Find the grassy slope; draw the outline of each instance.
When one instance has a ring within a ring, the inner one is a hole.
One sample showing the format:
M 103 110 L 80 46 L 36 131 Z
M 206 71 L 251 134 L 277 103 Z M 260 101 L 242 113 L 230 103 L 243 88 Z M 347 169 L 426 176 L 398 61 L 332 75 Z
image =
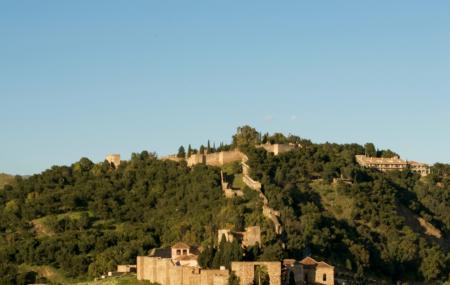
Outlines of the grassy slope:
M 57 220 L 59 220 L 65 218 L 69 218 L 75 220 L 80 218 L 82 212 L 84 211 L 79 211 L 75 212 L 69 212 L 57 215 L 47 216 L 37 219 L 35 219 L 31 221 L 33 225 L 38 237 L 50 236 L 54 235 L 54 231 L 53 230 L 48 224 L 48 220 L 53 217 Z
M 353 199 L 350 198 L 344 195 L 339 195 L 333 185 L 328 185 L 319 181 L 311 183 L 311 187 L 318 193 L 319 193 L 321 197 L 322 203 L 326 210 L 333 214 L 337 219 L 341 219 L 351 221 L 351 215 L 353 207 Z

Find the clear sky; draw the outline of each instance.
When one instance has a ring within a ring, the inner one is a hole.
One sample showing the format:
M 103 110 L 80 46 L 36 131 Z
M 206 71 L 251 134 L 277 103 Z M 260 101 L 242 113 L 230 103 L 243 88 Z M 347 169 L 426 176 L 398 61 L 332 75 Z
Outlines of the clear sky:
M 229 142 L 237 126 L 249 123 L 260 131 L 292 133 L 319 142 L 358 143 L 373 142 L 378 148 L 391 148 L 407 159 L 429 162 L 450 162 L 450 1 L 397 0 L 375 1 L 214 1 L 105 1 L 45 1 L 0 0 L 0 171 L 15 174 L 30 174 L 40 172 L 54 165 L 69 164 L 84 156 L 98 162 L 109 153 L 119 153 L 127 160 L 132 152 L 154 151 L 162 155 L 175 152 L 180 144 L 198 146 L 208 140 Z

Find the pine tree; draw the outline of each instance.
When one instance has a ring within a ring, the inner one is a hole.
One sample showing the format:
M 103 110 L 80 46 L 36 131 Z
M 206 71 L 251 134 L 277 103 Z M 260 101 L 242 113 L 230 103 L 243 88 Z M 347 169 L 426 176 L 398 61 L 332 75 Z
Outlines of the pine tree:
M 187 157 L 189 158 L 192 154 L 192 149 L 190 143 L 188 146 Z
M 178 152 L 177 157 L 180 158 L 184 158 L 186 157 L 186 153 L 184 147 L 182 146 L 180 146 Z

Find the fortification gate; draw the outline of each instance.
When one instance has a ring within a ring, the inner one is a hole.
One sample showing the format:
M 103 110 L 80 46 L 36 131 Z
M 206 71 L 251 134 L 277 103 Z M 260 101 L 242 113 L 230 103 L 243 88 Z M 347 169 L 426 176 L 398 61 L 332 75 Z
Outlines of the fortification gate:
M 281 262 L 232 262 L 231 269 L 235 272 L 236 276 L 240 278 L 240 285 L 249 285 L 253 284 L 254 275 L 255 271 L 255 266 L 266 266 L 270 280 L 270 285 L 281 285 Z

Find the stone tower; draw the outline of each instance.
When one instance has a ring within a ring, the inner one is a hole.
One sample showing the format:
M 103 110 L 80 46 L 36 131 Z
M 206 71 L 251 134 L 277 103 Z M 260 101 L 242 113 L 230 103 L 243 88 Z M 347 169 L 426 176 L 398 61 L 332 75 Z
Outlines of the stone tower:
M 107 156 L 106 156 L 105 160 L 109 163 L 114 165 L 115 168 L 119 168 L 117 167 L 119 166 L 121 162 L 120 158 L 120 154 L 111 154 Z

